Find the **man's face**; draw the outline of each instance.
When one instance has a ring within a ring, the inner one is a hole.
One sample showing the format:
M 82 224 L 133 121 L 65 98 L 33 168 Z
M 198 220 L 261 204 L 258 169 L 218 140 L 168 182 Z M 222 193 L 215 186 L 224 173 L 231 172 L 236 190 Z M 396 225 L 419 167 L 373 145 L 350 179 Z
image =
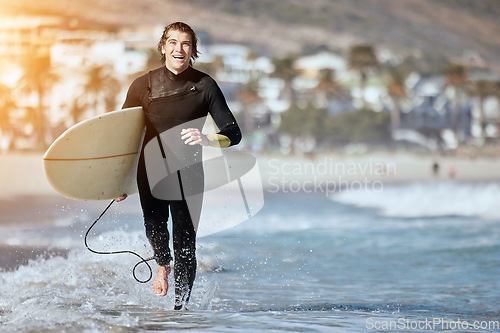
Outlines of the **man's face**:
M 181 73 L 189 67 L 190 60 L 192 53 L 192 43 L 190 34 L 182 32 L 176 30 L 168 31 L 167 39 L 162 49 L 162 53 L 164 53 L 166 58 L 165 63 L 166 67 L 172 72 L 177 75 Z

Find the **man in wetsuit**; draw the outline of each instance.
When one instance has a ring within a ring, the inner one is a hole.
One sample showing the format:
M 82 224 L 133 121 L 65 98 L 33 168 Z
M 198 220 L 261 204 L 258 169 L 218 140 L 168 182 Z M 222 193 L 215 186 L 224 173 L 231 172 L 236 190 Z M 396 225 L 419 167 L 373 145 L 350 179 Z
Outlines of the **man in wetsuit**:
M 134 80 L 129 89 L 123 108 L 142 106 L 146 116 L 146 132 L 138 166 L 137 179 L 146 232 L 154 251 L 155 258 L 159 266 L 152 287 L 153 291 L 158 295 L 163 296 L 167 294 L 171 257 L 167 224 L 169 209 L 172 217 L 173 248 L 174 252 L 175 309 L 180 310 L 188 303 L 196 272 L 195 237 L 201 208 L 204 176 L 201 160 L 201 146 L 226 147 L 237 144 L 241 139 L 241 132 L 231 112 L 219 87 L 211 77 L 193 68 L 192 61 L 198 57 L 196 33 L 186 24 L 181 22 L 175 22 L 166 27 L 158 44 L 158 49 L 165 65 Z M 161 152 L 162 158 L 168 162 L 172 159 L 177 159 L 182 166 L 172 170 L 166 181 L 167 187 L 164 192 L 176 187 L 180 190 L 178 196 L 162 195 L 162 190 L 154 192 L 148 179 L 148 172 L 155 167 L 145 150 Z M 201 133 L 202 121 L 210 113 L 219 129 L 219 133 L 205 135 Z M 148 150 L 148 144 L 160 149 Z M 183 150 L 180 158 L 178 150 Z

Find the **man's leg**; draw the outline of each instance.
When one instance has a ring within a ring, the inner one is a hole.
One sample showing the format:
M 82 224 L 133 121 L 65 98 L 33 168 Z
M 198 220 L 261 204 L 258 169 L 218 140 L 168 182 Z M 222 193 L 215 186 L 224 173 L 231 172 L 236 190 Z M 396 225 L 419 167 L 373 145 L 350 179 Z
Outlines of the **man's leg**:
M 144 156 L 141 155 L 138 166 L 137 180 L 141 205 L 143 213 L 146 235 L 153 249 L 155 258 L 159 265 L 156 276 L 152 285 L 153 292 L 160 296 L 166 296 L 168 288 L 168 275 L 170 272 L 170 263 L 172 259 L 170 254 L 168 224 L 167 224 L 169 216 L 168 210 L 170 202 L 157 199 L 151 193 L 147 178 L 147 174 L 145 169 Z
M 183 308 L 189 300 L 196 274 L 197 263 L 196 260 L 196 235 L 191 218 L 191 215 L 186 201 L 176 201 L 171 203 L 171 209 L 173 224 L 173 243 L 175 260 L 174 265 L 175 293 L 175 309 L 179 310 Z M 201 202 L 199 206 L 194 209 L 201 209 Z M 195 216 L 200 215 L 196 213 Z

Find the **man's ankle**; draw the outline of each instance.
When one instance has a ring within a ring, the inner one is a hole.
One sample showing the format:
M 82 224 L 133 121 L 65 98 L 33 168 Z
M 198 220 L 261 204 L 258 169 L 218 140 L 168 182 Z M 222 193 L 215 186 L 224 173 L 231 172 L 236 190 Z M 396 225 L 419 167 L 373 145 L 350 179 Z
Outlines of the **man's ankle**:
M 160 265 L 157 270 L 157 274 L 165 274 L 165 277 L 169 277 L 168 276 L 171 272 L 171 270 L 170 265 Z
M 188 311 L 187 304 L 183 303 L 179 304 L 175 304 L 174 306 L 174 310 L 177 311 Z

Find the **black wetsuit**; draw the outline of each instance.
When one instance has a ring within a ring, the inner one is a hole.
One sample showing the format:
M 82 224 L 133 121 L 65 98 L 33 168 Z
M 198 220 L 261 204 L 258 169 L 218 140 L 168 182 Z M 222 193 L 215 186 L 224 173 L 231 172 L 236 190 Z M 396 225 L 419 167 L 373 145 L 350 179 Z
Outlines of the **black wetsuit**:
M 173 74 L 164 66 L 137 78 L 130 86 L 123 108 L 142 106 L 146 115 L 146 133 L 140 157 L 137 178 L 140 199 L 143 212 L 146 234 L 154 250 L 155 257 L 159 265 L 168 265 L 172 259 L 169 246 L 169 236 L 167 225 L 170 210 L 172 217 L 173 244 L 175 261 L 174 269 L 176 308 L 188 301 L 196 273 L 195 239 L 196 233 L 193 223 L 197 225 L 201 210 L 203 186 L 203 168 L 201 162 L 201 145 L 185 145 L 181 140 L 179 127 L 188 122 L 191 128 L 194 124 L 200 131 L 209 112 L 219 129 L 219 133 L 229 138 L 232 146 L 241 141 L 241 133 L 234 117 L 228 107 L 222 92 L 214 80 L 208 75 L 190 67 L 178 75 Z M 173 172 L 180 186 L 181 197 L 170 201 L 153 194 L 148 179 L 147 167 L 151 169 L 145 149 L 148 143 L 159 145 L 162 156 L 167 161 L 172 158 L 182 160 L 188 159 L 187 167 Z M 161 135 L 175 128 L 174 136 L 167 140 L 169 144 L 173 142 L 173 147 L 166 147 L 165 139 L 160 139 Z M 195 197 L 195 204 L 189 207 L 185 197 L 191 194 Z M 184 154 L 180 158 L 175 150 L 182 150 Z M 167 153 L 170 149 L 174 150 L 172 155 Z

